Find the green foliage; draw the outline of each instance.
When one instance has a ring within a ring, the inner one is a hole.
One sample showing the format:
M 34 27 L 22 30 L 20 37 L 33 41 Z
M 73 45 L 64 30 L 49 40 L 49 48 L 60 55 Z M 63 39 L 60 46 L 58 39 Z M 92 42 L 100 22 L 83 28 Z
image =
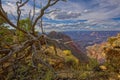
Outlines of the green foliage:
M 28 32 L 30 32 L 32 23 L 31 24 L 31 20 L 28 18 L 24 19 L 19 21 L 19 27 L 24 30 Z M 25 35 L 24 33 L 18 30 L 17 29 L 16 33 L 18 37 L 19 42 L 20 41 L 24 41 L 26 36 Z
M 48 70 L 45 75 L 45 79 L 43 80 L 52 80 L 53 76 L 53 72 L 49 70 Z
M 73 56 L 70 50 L 63 50 L 63 53 L 65 60 L 66 63 L 70 65 L 68 66 L 71 66 L 79 64 L 79 60 L 75 57 Z
M 6 26 L 0 26 L 0 45 L 2 46 L 6 44 L 9 44 L 13 42 L 13 31 L 8 29 L 8 27 Z
M 93 69 L 95 66 L 99 65 L 98 61 L 96 59 L 92 59 L 91 57 L 89 64 L 89 68 Z
M 31 26 L 32 24 L 30 19 L 29 18 L 25 18 L 27 19 L 20 20 L 20 25 L 19 26 L 26 31 L 30 31 L 31 30 Z

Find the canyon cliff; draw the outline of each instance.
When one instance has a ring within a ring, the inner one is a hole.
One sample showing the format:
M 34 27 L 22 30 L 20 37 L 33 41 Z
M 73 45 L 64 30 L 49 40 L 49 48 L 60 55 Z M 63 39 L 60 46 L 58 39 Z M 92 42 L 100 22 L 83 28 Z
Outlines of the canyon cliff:
M 71 51 L 73 55 L 79 59 L 81 63 L 82 62 L 86 62 L 84 63 L 88 62 L 88 58 L 86 54 L 83 52 L 81 52 L 83 51 L 79 49 L 74 41 L 67 35 L 63 33 L 59 32 L 57 32 L 53 31 L 49 33 L 48 36 L 53 39 L 55 39 L 61 42 L 59 43 L 60 42 L 56 43 L 56 46 L 62 49 L 62 50 L 66 50 L 67 49 Z

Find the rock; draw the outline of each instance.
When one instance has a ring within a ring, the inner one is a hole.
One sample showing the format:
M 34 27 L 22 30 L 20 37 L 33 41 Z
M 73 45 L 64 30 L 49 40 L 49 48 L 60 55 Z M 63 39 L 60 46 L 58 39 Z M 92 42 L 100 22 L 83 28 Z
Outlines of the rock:
M 61 43 L 57 43 L 57 47 L 59 47 L 64 50 L 69 49 L 67 50 L 71 50 L 72 54 L 80 60 L 80 62 L 87 63 L 88 63 L 88 59 L 87 55 L 80 50 L 72 39 L 67 35 L 60 32 L 57 32 L 53 31 L 48 34 L 48 35 L 50 38 L 59 40 Z

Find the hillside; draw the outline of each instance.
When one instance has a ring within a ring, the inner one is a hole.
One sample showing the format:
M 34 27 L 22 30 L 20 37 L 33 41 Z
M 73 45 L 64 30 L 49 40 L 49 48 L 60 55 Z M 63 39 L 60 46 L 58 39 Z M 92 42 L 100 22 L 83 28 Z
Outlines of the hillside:
M 57 44 L 59 43 L 55 44 L 58 45 L 56 46 L 64 50 L 65 49 L 69 49 L 72 53 L 73 55 L 77 57 L 80 61 L 84 63 L 87 62 L 88 62 L 88 58 L 86 54 L 83 52 L 81 52 L 83 51 L 79 49 L 74 41 L 67 35 L 60 32 L 57 32 L 53 31 L 49 33 L 48 36 L 54 39 L 61 40 L 59 41 L 63 43 Z
M 17 54 L 13 54 L 10 58 L 6 60 L 2 63 L 1 62 L 0 71 L 0 80 L 20 80 L 40 80 L 51 80 L 55 79 L 58 80 L 64 78 L 71 78 L 76 74 L 72 73 L 72 69 L 76 71 L 78 69 L 72 68 L 79 65 L 80 64 L 80 60 L 76 58 L 76 57 L 72 55 L 71 51 L 66 49 L 62 50 L 60 48 L 56 48 L 52 45 L 45 45 L 44 43 L 39 51 L 39 49 L 37 49 L 36 54 L 34 54 L 35 50 L 34 52 L 29 51 L 32 49 L 30 46 L 24 51 L 17 52 Z M 8 55 L 9 50 L 8 52 L 7 50 L 15 46 L 20 46 L 15 44 L 16 40 L 17 42 L 19 41 L 15 39 L 18 37 L 14 35 L 14 31 L 16 30 L 9 30 L 7 27 L 5 28 L 0 27 L 0 61 L 2 61 L 5 56 Z M 34 43 L 38 46 L 36 47 L 39 48 L 40 48 L 40 44 L 39 46 L 38 43 Z M 23 37 L 22 37 L 21 39 L 27 39 Z M 70 74 L 69 76 L 66 74 Z M 43 37 L 42 39 L 44 39 Z
M 119 74 L 120 76 L 120 34 L 119 34 L 116 36 L 110 37 L 106 40 L 108 41 L 100 44 L 96 44 L 92 46 L 88 46 L 87 49 L 87 53 L 90 58 L 98 59 L 96 60 L 101 64 L 102 64 L 106 65 L 108 70 L 106 70 L 110 73 L 108 74 L 111 75 L 111 79 L 114 79 L 115 77 L 115 80 L 119 80 L 120 79 Z M 115 75 L 112 75 L 113 74 Z
M 89 49 L 93 51 L 95 50 L 98 51 L 98 49 L 94 49 L 95 48 L 103 49 L 104 53 L 104 54 L 108 55 L 104 57 L 108 60 L 108 61 L 103 64 L 99 64 L 94 57 L 95 56 L 91 57 L 89 55 L 89 63 L 87 62 L 86 64 L 86 62 L 88 58 L 86 60 L 86 55 L 80 50 L 76 47 L 76 45 L 72 39 L 68 36 L 62 33 L 57 32 L 53 31 L 47 35 L 45 35 L 52 39 L 52 42 L 48 40 L 47 41 L 47 45 L 44 41 L 45 36 L 44 38 L 42 35 L 41 40 L 42 45 L 41 49 L 40 46 L 38 42 L 34 43 L 36 44 L 36 50 L 38 51 L 31 52 L 32 47 L 30 47 L 30 46 L 23 51 L 17 52 L 17 54 L 13 54 L 8 60 L 5 60 L 2 64 L 1 62 L 0 71 L 0 80 L 20 80 L 18 79 L 25 80 L 70 80 L 87 80 L 85 79 L 92 80 L 96 80 L 107 79 L 105 80 L 114 79 L 114 78 L 117 79 L 119 78 L 119 65 L 117 61 L 119 61 L 119 55 L 118 57 L 119 51 L 119 36 L 108 39 L 108 42 L 107 42 L 101 46 L 95 45 L 93 49 Z M 11 32 L 6 28 L 1 28 L 0 33 L 0 45 L 1 43 L 0 50 L 0 58 L 2 58 L 1 61 L 4 57 L 4 56 L 8 55 L 7 52 L 6 50 L 13 47 L 19 46 L 21 45 L 16 45 L 16 37 L 18 37 L 14 35 L 14 30 L 11 30 Z M 116 56 L 115 57 L 117 58 L 111 59 L 110 53 L 114 55 L 114 52 Z M 24 35 L 21 39 L 27 39 L 27 37 L 24 38 Z M 5 51 L 2 50 L 3 48 L 6 49 Z M 6 37 L 6 33 L 10 33 L 7 35 Z M 111 62 L 114 62 L 114 64 L 111 64 Z M 113 61 L 109 62 L 107 62 L 111 60 Z M 112 47 L 110 46 L 111 44 L 112 46 Z M 36 52 L 36 54 L 33 53 Z M 98 47 L 103 47 L 101 48 Z M 112 65 L 114 66 L 109 66 Z

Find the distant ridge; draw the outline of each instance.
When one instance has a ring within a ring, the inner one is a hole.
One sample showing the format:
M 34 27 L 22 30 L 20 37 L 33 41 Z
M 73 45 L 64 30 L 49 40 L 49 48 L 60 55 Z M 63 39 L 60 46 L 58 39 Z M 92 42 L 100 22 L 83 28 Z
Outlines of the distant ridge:
M 84 52 L 87 50 L 85 49 L 87 46 L 91 46 L 95 44 L 99 44 L 103 42 L 106 42 L 108 37 L 116 36 L 119 32 L 120 34 L 120 31 L 64 31 L 63 33 L 71 37 L 73 39 L 71 40 L 75 40 L 74 41 L 77 45 L 79 49 L 80 46 L 80 49 Z
M 62 49 L 67 49 L 71 50 L 72 54 L 77 57 L 80 61 L 81 62 L 88 62 L 88 58 L 85 53 L 84 53 L 79 49 L 75 43 L 69 36 L 65 34 L 60 32 L 53 31 L 49 33 L 48 36 L 53 39 L 56 39 L 61 40 L 62 43 L 57 43 L 57 47 L 60 47 Z M 64 44 L 65 42 L 66 44 Z M 69 43 L 67 43 L 67 42 L 68 42 Z

